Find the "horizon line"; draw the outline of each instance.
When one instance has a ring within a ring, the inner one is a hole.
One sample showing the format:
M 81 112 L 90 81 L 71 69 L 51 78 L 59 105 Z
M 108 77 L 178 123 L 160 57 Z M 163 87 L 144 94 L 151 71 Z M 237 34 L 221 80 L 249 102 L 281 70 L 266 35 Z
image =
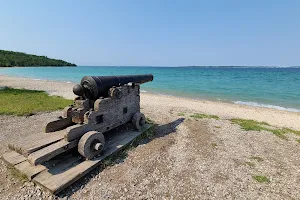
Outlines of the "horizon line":
M 253 67 L 270 68 L 299 68 L 300 66 L 289 66 L 265 65 L 195 65 L 177 66 L 173 66 L 155 65 L 80 65 L 82 64 L 76 66 L 83 67 L 176 67 L 181 68 L 188 67 L 192 68 L 193 67 L 207 67 L 205 68 L 214 67 L 248 67 L 248 68 L 250 67 L 255 68 Z

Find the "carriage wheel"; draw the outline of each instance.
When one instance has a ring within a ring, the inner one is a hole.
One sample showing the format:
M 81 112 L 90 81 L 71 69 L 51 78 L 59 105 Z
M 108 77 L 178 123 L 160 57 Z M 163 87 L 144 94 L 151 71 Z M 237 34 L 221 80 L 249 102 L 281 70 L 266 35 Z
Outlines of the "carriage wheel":
M 105 143 L 105 139 L 102 133 L 95 131 L 91 131 L 84 134 L 79 141 L 78 146 L 78 152 L 84 157 L 88 159 L 91 159 L 96 156 L 100 154 L 100 153 L 104 148 Z
M 146 122 L 145 115 L 139 112 L 137 113 L 135 113 L 132 119 L 132 123 L 135 129 L 139 131 L 143 131 L 142 130 Z

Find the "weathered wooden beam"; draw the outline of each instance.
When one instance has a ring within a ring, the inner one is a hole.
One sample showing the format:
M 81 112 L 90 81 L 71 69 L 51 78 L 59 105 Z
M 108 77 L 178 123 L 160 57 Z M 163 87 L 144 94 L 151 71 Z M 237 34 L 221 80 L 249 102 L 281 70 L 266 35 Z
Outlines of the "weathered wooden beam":
M 64 129 L 73 124 L 72 119 L 71 117 L 67 118 L 63 118 L 50 122 L 46 125 L 45 130 L 46 133 L 58 131 Z
M 77 146 L 78 142 L 78 140 L 74 140 L 70 142 L 64 141 L 66 140 L 61 140 L 46 147 L 32 153 L 28 156 L 28 160 L 32 165 L 36 165 L 41 164 L 62 153 Z
M 70 142 L 71 141 L 79 138 L 87 132 L 91 130 L 92 130 L 92 125 L 83 124 L 85 125 L 83 125 L 78 124 L 71 126 L 66 129 L 65 136 L 64 135 L 65 140 Z
M 65 131 L 63 130 L 61 131 L 59 131 L 51 133 L 43 134 L 39 135 L 36 137 L 25 138 L 24 140 L 18 142 L 12 143 L 11 143 L 8 145 L 10 149 L 15 151 L 25 156 L 26 157 L 31 153 L 43 148 L 58 141 L 63 139 L 65 134 Z
M 26 160 L 26 159 L 27 158 L 22 155 L 14 151 L 10 151 L 12 152 L 8 152 L 4 154 L 3 153 L 2 159 L 8 164 L 13 166 L 22 162 Z
M 28 161 L 25 161 L 20 163 L 16 165 L 15 164 L 15 169 L 16 169 L 21 173 L 25 175 L 26 175 L 26 176 L 29 180 L 33 180 L 31 179 L 33 178 L 39 173 L 47 169 L 45 166 L 41 165 L 35 166 L 31 165 Z

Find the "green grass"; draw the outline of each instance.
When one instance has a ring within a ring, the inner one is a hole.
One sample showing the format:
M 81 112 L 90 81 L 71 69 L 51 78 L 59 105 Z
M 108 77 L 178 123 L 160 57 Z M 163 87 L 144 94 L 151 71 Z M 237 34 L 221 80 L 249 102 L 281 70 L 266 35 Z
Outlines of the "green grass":
M 192 115 L 189 116 L 194 118 L 197 119 L 202 118 L 200 119 L 204 118 L 213 119 L 218 119 L 216 120 L 220 119 L 218 116 L 214 115 L 210 115 L 204 114 L 196 113 Z
M 295 140 L 299 143 L 300 143 L 300 139 Z
M 260 183 L 269 183 L 270 181 L 266 176 L 262 176 L 258 175 L 259 176 L 252 176 L 253 179 Z
M 275 135 L 283 139 L 287 139 L 288 138 L 284 135 L 287 133 L 292 133 L 298 135 L 300 135 L 300 131 L 295 130 L 288 128 L 277 128 L 273 127 L 267 123 L 265 122 L 259 122 L 254 120 L 240 119 L 231 119 L 231 122 L 240 125 L 243 130 L 249 131 L 253 130 L 254 131 L 266 131 L 271 132 Z
M 254 166 L 255 168 L 255 163 L 251 162 L 245 162 L 245 164 L 253 168 Z
M 184 116 L 186 115 L 182 112 L 178 113 L 178 116 Z
M 289 128 L 283 128 L 282 131 L 286 133 L 292 133 L 296 135 L 300 135 L 300 131 L 291 129 Z
M 49 96 L 46 92 L 42 91 L 35 90 L 15 89 L 6 87 L 6 88 L 0 90 L 0 115 L 16 115 L 20 116 L 27 115 L 31 115 L 37 112 L 48 111 L 53 111 L 61 109 L 71 104 L 72 104 L 72 100 L 68 100 L 61 97 L 55 96 Z
M 154 124 L 154 122 L 148 117 L 146 117 L 146 122 L 149 124 Z
M 216 148 L 218 146 L 217 143 L 213 143 L 211 144 L 213 148 Z
M 265 130 L 268 129 L 263 126 L 268 126 L 268 124 L 264 122 L 258 122 L 254 120 L 238 119 L 231 119 L 231 123 L 232 122 L 241 126 L 243 130 L 250 131 L 250 130 L 257 131 Z
M 258 156 L 253 156 L 249 158 L 255 160 L 259 162 L 260 162 L 264 161 L 262 160 L 264 159 Z

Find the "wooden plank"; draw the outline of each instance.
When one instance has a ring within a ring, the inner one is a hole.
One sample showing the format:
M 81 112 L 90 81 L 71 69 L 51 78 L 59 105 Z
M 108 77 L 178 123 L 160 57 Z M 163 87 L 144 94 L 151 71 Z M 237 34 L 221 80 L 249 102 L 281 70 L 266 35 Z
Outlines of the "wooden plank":
M 71 156 L 68 158 L 58 163 L 55 167 L 51 168 L 48 170 L 49 174 L 58 174 L 63 172 L 74 166 L 79 163 L 82 162 L 83 159 L 81 155 L 80 157 L 79 155 L 77 156 Z
M 20 152 L 18 153 L 26 152 L 26 149 L 28 149 L 28 151 L 33 151 L 39 148 L 57 141 L 62 139 L 64 134 L 64 132 L 63 131 L 59 131 L 57 132 L 49 133 L 46 134 L 44 133 L 32 135 L 29 137 L 22 138 L 22 140 L 12 143 L 9 144 L 10 149 L 14 150 Z
M 10 149 L 11 149 L 27 157 L 29 154 L 45 147 L 58 141 L 63 139 L 65 134 L 65 132 L 63 129 L 62 131 L 52 132 L 54 133 L 41 134 L 36 137 L 25 138 L 27 139 L 16 143 L 12 143 L 8 145 Z
M 82 125 L 76 124 L 78 125 L 71 126 L 66 129 L 65 135 L 64 137 L 66 141 L 71 141 L 77 139 L 78 139 L 83 136 L 83 135 L 89 131 L 93 130 L 98 131 L 102 133 L 107 132 L 111 130 L 120 126 L 120 122 L 116 122 L 118 123 L 102 124 L 86 124 Z M 130 118 L 131 120 L 131 117 Z
M 88 124 L 81 125 L 77 124 L 72 126 L 71 126 L 66 129 L 65 135 L 64 137 L 66 141 L 71 141 L 81 137 L 83 135 L 87 132 L 91 130 L 92 130 L 91 127 L 93 125 L 86 125 Z
M 66 140 L 62 140 L 58 142 L 57 142 L 39 150 L 32 153 L 28 156 L 28 160 L 32 165 L 36 165 L 41 164 L 62 153 L 77 146 L 78 142 L 78 140 L 74 140 L 70 142 L 64 141 Z
M 129 131 L 117 134 L 108 141 L 102 155 L 92 160 L 87 160 L 82 162 L 71 168 L 66 170 L 62 170 L 58 168 L 55 169 L 56 173 L 49 171 L 44 171 L 37 175 L 33 180 L 33 181 L 42 186 L 46 188 L 53 193 L 57 193 L 61 191 L 88 173 L 100 164 L 102 160 L 116 152 L 120 150 L 138 136 L 141 135 L 141 132 L 135 131 Z M 151 127 L 148 124 L 144 131 Z M 60 173 L 58 172 L 63 171 Z
M 46 167 L 42 165 L 35 166 L 31 165 L 28 161 L 25 161 L 16 165 L 15 166 L 16 169 L 21 173 L 26 175 L 29 180 L 30 180 L 34 177 L 39 173 L 47 169 L 46 168 Z
M 39 141 L 44 139 L 46 136 L 43 134 L 33 134 L 35 135 L 31 135 L 27 137 L 21 138 L 21 140 L 15 141 L 11 143 L 8 144 L 8 146 L 10 149 L 22 154 L 21 151 L 23 149 L 27 146 L 30 145 L 32 145 L 39 142 Z
M 67 128 L 67 127 L 72 125 L 73 124 L 72 119 L 73 118 L 61 118 L 63 119 L 59 119 L 48 123 L 45 128 L 45 132 L 47 133 L 61 130 Z
M 2 157 L 3 160 L 10 165 L 14 165 L 13 166 L 22 162 L 26 160 L 26 159 L 27 158 L 22 155 L 14 151 L 9 152 L 5 153 Z
M 78 154 L 74 155 L 74 154 L 70 152 L 66 152 L 64 153 L 63 153 L 42 164 L 42 165 L 46 167 L 48 171 L 49 170 L 55 168 L 56 168 L 57 165 L 62 165 L 60 164 L 64 163 L 70 159 L 71 159 L 75 157 L 83 158 Z

